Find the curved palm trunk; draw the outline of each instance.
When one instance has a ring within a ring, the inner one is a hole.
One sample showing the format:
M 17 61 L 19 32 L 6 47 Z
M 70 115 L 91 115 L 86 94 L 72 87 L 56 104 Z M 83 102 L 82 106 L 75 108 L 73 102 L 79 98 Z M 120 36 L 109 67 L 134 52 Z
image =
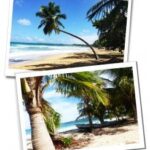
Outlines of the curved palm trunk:
M 32 130 L 32 141 L 33 149 L 36 150 L 55 150 L 53 143 L 47 130 L 43 117 L 41 113 L 36 113 L 34 114 L 35 113 L 29 115 L 30 119 L 30 122 Z
M 71 33 L 67 32 L 63 30 L 58 29 L 59 31 L 74 37 L 80 40 L 85 43 L 89 48 L 90 46 L 90 48 L 93 52 L 96 59 L 96 60 L 99 59 L 99 58 L 94 49 L 90 44 L 83 39 Z
M 30 82 L 28 84 L 27 79 L 22 79 L 21 83 L 22 91 L 23 98 L 25 102 L 26 109 L 29 115 L 32 132 L 32 145 L 34 150 L 55 150 L 52 140 L 49 134 L 45 124 L 41 109 L 40 102 L 41 98 L 40 97 L 40 88 L 38 84 L 37 83 L 38 79 L 37 81 L 36 78 L 30 78 Z

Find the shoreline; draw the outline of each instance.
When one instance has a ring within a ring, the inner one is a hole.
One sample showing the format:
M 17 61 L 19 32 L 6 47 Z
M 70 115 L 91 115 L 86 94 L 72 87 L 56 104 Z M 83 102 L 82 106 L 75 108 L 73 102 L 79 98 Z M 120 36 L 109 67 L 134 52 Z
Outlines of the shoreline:
M 102 64 L 114 63 L 123 62 L 123 56 L 120 52 L 116 51 L 100 49 L 95 49 L 96 52 L 100 58 L 97 61 L 94 56 L 94 55 L 91 50 L 83 51 L 75 53 L 70 53 L 49 55 L 45 57 L 41 58 L 37 59 L 39 60 L 34 60 L 25 62 L 21 62 L 9 64 L 9 68 L 11 69 L 28 70 L 38 71 L 39 70 L 46 70 L 57 69 L 75 67 L 86 66 Z
M 73 139 L 79 144 L 73 145 L 69 148 L 65 148 L 68 149 L 79 149 L 81 150 L 94 148 L 98 148 L 101 146 L 123 146 L 133 144 L 138 144 L 139 142 L 138 124 L 136 123 L 130 123 L 128 124 L 120 125 L 113 127 L 108 127 L 93 129 L 93 131 L 91 132 L 79 132 L 79 129 L 71 130 L 63 132 L 57 134 L 58 137 L 73 137 Z M 32 150 L 31 138 L 30 140 L 28 137 L 27 142 L 28 143 L 27 146 L 28 150 Z

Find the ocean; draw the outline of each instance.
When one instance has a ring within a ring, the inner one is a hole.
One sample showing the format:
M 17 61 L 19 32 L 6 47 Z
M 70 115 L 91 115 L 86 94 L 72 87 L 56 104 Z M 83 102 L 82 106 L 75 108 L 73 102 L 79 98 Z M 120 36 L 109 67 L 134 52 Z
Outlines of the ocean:
M 59 129 L 58 127 L 57 132 L 63 132 L 71 130 L 77 129 L 76 124 L 89 124 L 89 122 L 87 118 L 82 118 L 84 119 L 81 119 L 77 121 L 72 121 L 61 123 Z M 25 130 L 27 138 L 31 137 L 31 129 L 27 129 Z M 100 122 L 97 118 L 93 118 L 93 120 L 92 118 L 93 124 L 100 124 Z M 105 122 L 114 121 L 117 119 L 115 118 L 110 119 L 112 120 L 108 119 L 104 119 Z M 124 119 L 126 118 L 128 117 L 124 117 Z
M 72 44 L 74 45 L 57 44 L 53 44 L 35 43 L 25 43 L 15 42 L 11 42 L 10 47 L 9 62 L 12 63 L 18 63 L 28 61 L 36 60 L 43 57 L 54 55 L 68 53 L 77 52 L 75 53 L 87 51 L 89 50 L 89 48 L 83 45 L 78 45 Z
M 77 129 L 76 124 L 89 124 L 89 122 L 87 118 L 86 119 L 82 119 L 78 121 L 73 121 L 61 123 L 59 129 L 58 127 L 57 132 L 63 132 L 71 130 Z M 26 129 L 26 133 L 27 137 L 31 135 L 31 129 Z M 94 118 L 93 121 L 93 123 L 98 124 L 100 123 L 98 119 Z

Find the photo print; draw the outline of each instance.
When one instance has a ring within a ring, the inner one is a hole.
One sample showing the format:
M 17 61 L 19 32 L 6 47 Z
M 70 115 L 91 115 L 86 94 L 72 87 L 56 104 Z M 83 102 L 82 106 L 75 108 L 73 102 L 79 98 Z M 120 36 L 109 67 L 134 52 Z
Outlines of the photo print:
M 17 74 L 17 87 L 19 108 L 21 124 L 21 135 L 24 150 L 41 149 L 59 150 L 64 149 L 68 150 L 69 149 L 119 149 L 136 149 L 145 147 L 144 136 L 144 132 L 142 119 L 141 104 L 139 92 L 136 63 L 117 63 L 119 64 L 104 65 L 74 68 L 70 69 L 64 69 L 49 71 L 45 71 Z
M 131 1 L 121 0 L 74 0 L 67 1 L 65 0 L 41 0 L 37 1 L 29 0 L 14 0 L 13 4 L 13 13 L 11 19 L 9 28 L 10 30 L 7 49 L 6 68 L 6 75 L 14 77 L 15 73 L 31 71 L 37 71 L 57 69 L 97 65 L 115 63 L 126 61 L 127 57 L 129 34 L 131 7 Z

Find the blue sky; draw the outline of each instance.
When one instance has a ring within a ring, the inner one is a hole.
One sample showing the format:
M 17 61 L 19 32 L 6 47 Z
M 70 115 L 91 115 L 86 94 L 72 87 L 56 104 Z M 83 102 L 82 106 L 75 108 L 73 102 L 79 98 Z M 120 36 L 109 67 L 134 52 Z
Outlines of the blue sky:
M 79 112 L 77 108 L 77 104 L 82 101 L 78 98 L 72 97 L 67 97 L 60 93 L 56 92 L 56 90 L 54 84 L 50 84 L 52 85 L 49 85 L 45 91 L 44 90 L 43 98 L 49 102 L 54 109 L 56 111 L 61 114 L 61 123 L 66 122 L 73 121 L 79 116 Z M 99 75 L 103 78 L 108 79 L 112 81 L 114 80 L 115 76 L 112 76 L 114 75 L 107 73 L 103 73 L 105 74 Z M 25 109 L 25 129 L 29 129 L 30 127 L 29 117 Z M 114 86 L 111 84 L 106 82 L 106 85 L 104 85 L 108 88 L 112 88 Z
M 59 43 L 65 43 L 70 44 L 75 43 L 79 44 L 81 42 L 72 37 L 69 36 L 64 34 L 57 35 L 53 34 L 50 36 L 45 36 L 43 33 L 42 29 L 37 28 L 40 22 L 40 18 L 36 17 L 35 15 L 38 10 L 39 10 L 41 5 L 47 5 L 51 0 L 36 0 L 38 1 L 32 0 L 14 0 L 13 13 L 12 24 L 11 41 L 24 42 L 30 42 Z M 92 23 L 87 20 L 86 17 L 86 13 L 91 6 L 95 4 L 98 0 L 53 0 L 56 4 L 60 6 L 61 10 L 62 13 L 66 14 L 67 18 L 66 20 L 62 20 L 63 25 L 64 24 L 66 32 L 67 31 L 76 34 L 88 41 L 89 43 L 93 43 L 97 38 L 97 31 L 93 26 L 92 28 Z
M 65 122 L 74 121 L 79 115 L 77 108 L 77 105 L 80 101 L 80 99 L 73 97 L 67 97 L 60 93 L 56 92 L 55 88 L 52 86 L 54 85 L 50 86 L 44 91 L 44 95 L 43 96 L 46 100 L 50 102 L 51 106 L 55 109 L 55 111 L 59 112 L 61 115 L 61 122 Z
M 70 97 L 70 98 L 64 96 L 64 95 L 57 92 L 56 91 L 55 89 L 52 85 L 50 86 L 44 91 L 44 96 L 43 94 L 44 99 L 48 101 L 55 110 L 56 111 L 61 114 L 61 123 L 65 122 L 74 121 L 79 115 L 78 108 L 77 110 L 77 105 L 80 101 L 80 99 L 74 97 Z M 28 115 L 25 109 L 25 128 L 28 129 L 30 128 L 29 116 Z

